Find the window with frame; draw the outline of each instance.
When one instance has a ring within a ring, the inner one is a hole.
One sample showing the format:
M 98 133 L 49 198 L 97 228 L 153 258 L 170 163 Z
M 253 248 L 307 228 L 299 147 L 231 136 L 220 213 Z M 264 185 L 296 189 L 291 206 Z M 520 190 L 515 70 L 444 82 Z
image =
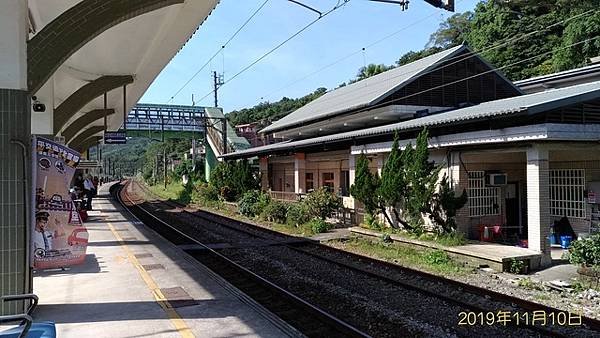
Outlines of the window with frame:
M 306 192 L 310 192 L 310 191 L 314 190 L 314 174 L 312 173 L 305 173 L 305 186 Z
M 322 186 L 326 188 L 329 191 L 333 192 L 334 188 L 334 173 L 330 173 L 323 173 L 322 176 Z
M 348 197 L 349 195 L 350 182 L 349 171 L 347 170 L 342 170 L 340 174 L 340 188 L 341 196 Z
M 550 203 L 550 212 L 552 216 L 574 218 L 586 218 L 586 208 L 584 196 L 585 184 L 585 169 L 551 169 L 549 173 Z
M 467 191 L 468 195 L 468 208 L 470 217 L 476 217 L 500 215 L 500 187 L 490 187 L 485 184 L 485 171 L 470 171 L 468 174 L 468 187 Z

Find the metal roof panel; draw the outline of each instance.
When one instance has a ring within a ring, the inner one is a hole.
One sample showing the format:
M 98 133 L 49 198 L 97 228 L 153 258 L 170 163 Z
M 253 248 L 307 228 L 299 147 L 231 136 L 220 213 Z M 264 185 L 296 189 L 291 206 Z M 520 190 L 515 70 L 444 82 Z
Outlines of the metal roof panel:
M 387 71 L 329 92 L 280 119 L 265 128 L 261 132 L 275 131 L 290 126 L 314 120 L 345 111 L 361 108 L 377 102 L 399 88 L 412 80 L 422 73 L 432 68 L 444 60 L 469 47 L 459 45 L 399 67 Z
M 600 98 L 600 81 L 578 85 L 519 96 L 486 102 L 476 105 L 405 121 L 382 126 L 317 137 L 308 139 L 282 143 L 277 143 L 228 154 L 222 157 L 249 157 L 246 155 L 256 155 L 282 149 L 292 149 L 305 146 L 325 143 L 366 136 L 391 133 L 395 131 L 408 130 L 453 123 L 514 114 L 520 112 L 527 112 L 532 115 L 560 107 L 585 101 Z

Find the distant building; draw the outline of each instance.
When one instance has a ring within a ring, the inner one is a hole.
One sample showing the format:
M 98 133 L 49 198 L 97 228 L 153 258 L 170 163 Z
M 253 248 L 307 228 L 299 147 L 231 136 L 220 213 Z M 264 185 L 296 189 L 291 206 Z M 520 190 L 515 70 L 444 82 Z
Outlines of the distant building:
M 261 146 L 265 144 L 262 140 L 258 134 L 259 122 L 252 122 L 254 123 L 242 124 L 234 126 L 237 135 L 246 138 L 253 148 L 254 147 Z

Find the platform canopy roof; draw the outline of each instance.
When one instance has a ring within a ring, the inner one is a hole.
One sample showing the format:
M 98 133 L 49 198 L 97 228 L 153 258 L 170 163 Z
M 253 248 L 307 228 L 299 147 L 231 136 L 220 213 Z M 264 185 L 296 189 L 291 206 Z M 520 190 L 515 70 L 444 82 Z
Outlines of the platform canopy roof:
M 61 135 L 69 126 L 68 141 L 76 139 L 80 132 L 95 126 L 103 125 L 104 111 L 108 117 L 108 130 L 119 129 L 123 122 L 124 111 L 129 112 L 161 71 L 192 36 L 217 5 L 218 0 L 107 0 L 103 1 L 89 0 L 29 0 L 30 33 L 28 44 L 28 82 L 30 93 L 46 106 L 46 112 L 32 112 L 32 133 L 46 135 Z M 104 92 L 107 92 L 107 109 L 104 109 Z M 101 130 L 88 138 L 101 135 Z M 93 111 L 94 116 L 83 117 Z M 122 89 L 126 84 L 126 96 Z
M 433 128 L 451 125 L 459 126 L 466 123 L 493 118 L 502 118 L 509 119 L 520 114 L 534 115 L 563 107 L 596 99 L 600 99 L 600 81 L 568 87 L 492 101 L 486 102 L 473 106 L 430 115 L 401 122 L 382 126 L 318 137 L 309 139 L 276 143 L 227 154 L 220 157 L 231 159 L 244 158 L 273 154 L 279 152 L 294 151 L 313 146 L 346 141 L 354 141 L 379 135 L 391 134 L 395 132 L 418 131 L 425 127 Z M 456 132 L 460 131 L 461 127 L 456 127 Z
M 376 105 L 384 100 L 404 86 L 444 63 L 469 58 L 463 54 L 467 53 L 487 64 L 478 54 L 474 53 L 465 45 L 459 45 L 384 72 L 362 80 L 336 89 L 329 92 L 280 119 L 260 131 L 262 133 L 271 133 L 310 123 L 347 112 Z M 510 81 L 505 79 L 503 75 L 499 73 L 508 83 L 512 85 Z M 520 89 L 515 87 L 517 92 L 521 93 Z

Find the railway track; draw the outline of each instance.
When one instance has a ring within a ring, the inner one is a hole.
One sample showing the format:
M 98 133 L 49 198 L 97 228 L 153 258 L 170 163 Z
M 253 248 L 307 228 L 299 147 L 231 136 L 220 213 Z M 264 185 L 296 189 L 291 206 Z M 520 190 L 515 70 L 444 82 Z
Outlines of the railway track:
M 349 271 L 355 274 L 378 280 L 394 287 L 420 294 L 431 299 L 441 300 L 458 308 L 477 313 L 486 313 L 492 310 L 507 309 L 512 312 L 523 311 L 544 311 L 558 313 L 562 311 L 545 306 L 455 281 L 449 280 L 430 274 L 402 267 L 389 263 L 308 242 L 288 243 L 282 240 L 279 245 L 287 250 L 328 264 Z M 237 221 L 204 211 L 189 211 L 183 206 L 173 202 L 160 201 L 162 205 L 167 205 L 174 210 L 182 211 L 197 221 L 193 223 L 196 228 L 210 226 L 211 230 L 215 231 L 220 228 L 246 236 L 255 240 L 274 241 L 287 237 L 273 231 Z M 512 336 L 508 331 L 514 331 L 516 336 L 589 336 L 590 330 L 581 328 L 572 334 L 567 328 L 561 327 L 535 326 L 520 327 L 508 325 L 504 330 L 508 330 L 505 336 Z M 208 250 L 191 250 L 190 254 L 211 268 L 219 269 L 220 264 L 206 258 Z M 586 317 L 583 323 L 591 330 L 599 328 L 598 322 Z M 229 258 L 236 257 L 235 250 L 225 246 L 219 250 L 221 254 L 226 254 Z M 148 210 L 147 206 L 145 212 L 149 214 L 156 213 L 158 209 Z M 134 183 L 139 188 L 150 194 L 144 186 Z M 445 286 L 447 292 L 440 292 L 440 284 Z
M 203 250 L 191 250 L 191 255 L 214 272 L 272 312 L 291 325 L 303 334 L 309 337 L 371 337 L 357 329 L 317 307 L 290 293 L 215 251 L 196 239 L 172 227 L 167 223 L 149 213 L 131 200 L 123 201 L 121 191 L 122 187 L 118 187 L 111 192 L 123 206 L 129 209 L 136 209 L 144 214 L 140 219 L 168 240 L 177 245 L 197 245 Z M 141 214 L 134 213 L 138 218 Z M 127 195 L 123 194 L 127 200 Z

